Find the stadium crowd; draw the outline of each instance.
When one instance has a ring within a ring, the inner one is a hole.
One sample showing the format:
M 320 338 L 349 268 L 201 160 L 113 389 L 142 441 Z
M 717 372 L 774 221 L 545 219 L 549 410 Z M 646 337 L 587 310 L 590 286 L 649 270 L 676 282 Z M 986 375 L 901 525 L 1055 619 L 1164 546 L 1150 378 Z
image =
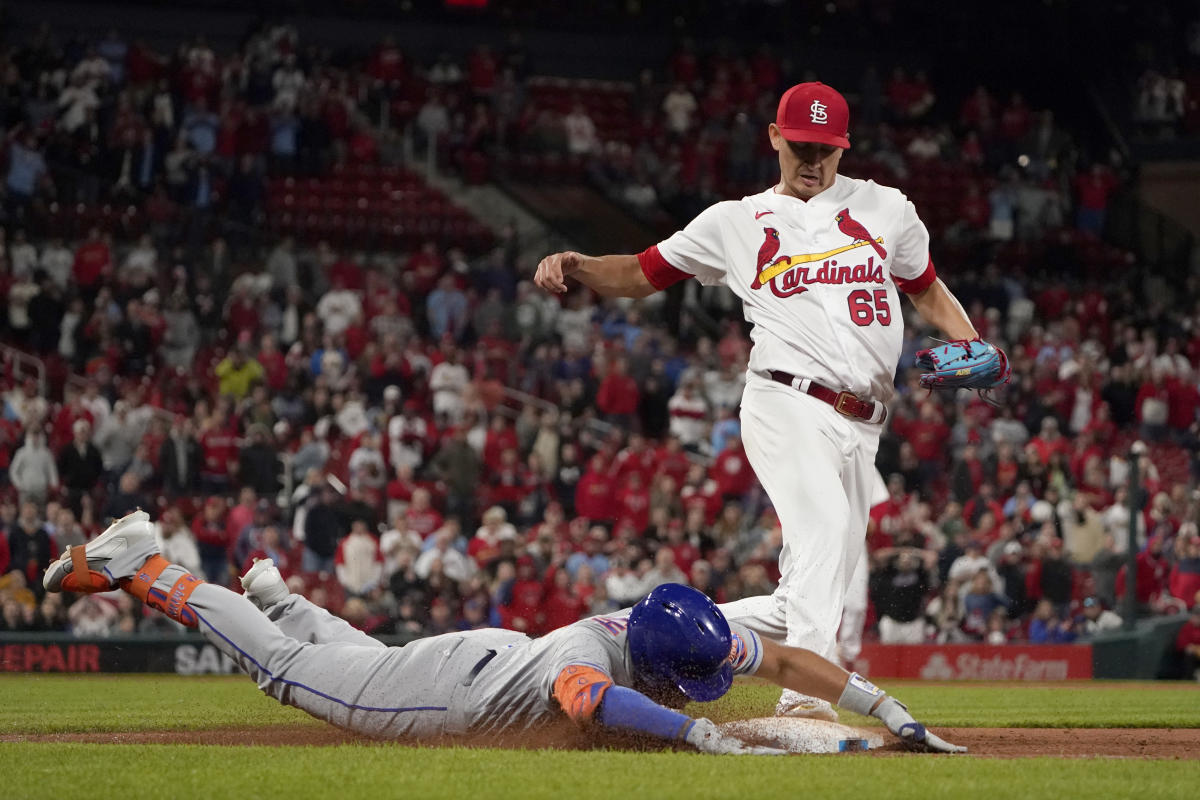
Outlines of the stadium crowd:
M 167 57 L 113 33 L 98 42 L 57 41 L 50 29 L 0 55 L 6 89 L 0 107 L 8 142 L 0 264 L 6 385 L 0 431 L 0 630 L 70 630 L 83 637 L 171 626 L 118 597 L 42 595 L 40 572 L 65 546 L 82 543 L 135 507 L 154 510 L 166 557 L 227 585 L 256 558 L 272 557 L 291 583 L 366 631 L 408 637 L 497 624 L 535 634 L 634 602 L 662 581 L 689 582 L 721 602 L 773 591 L 781 536 L 740 444 L 737 409 L 750 342 L 727 297 L 688 287 L 696 313 L 668 331 L 655 304 L 605 303 L 576 289 L 564 301 L 534 293 L 511 232 L 495 248 L 470 253 L 434 238 L 406 253 L 366 252 L 263 234 L 268 174 L 321 174 L 342 163 L 403 162 L 402 130 L 432 139 L 450 165 L 562 145 L 590 180 L 648 211 L 685 216 L 713 199 L 772 179 L 760 129 L 785 76 L 767 51 L 701 59 L 689 43 L 634 87 L 630 112 L 643 124 L 625 141 L 601 141 L 582 101 L 560 116 L 534 101 L 520 50 L 414 65 L 386 38 L 366 59 L 351 63 L 298 41 L 286 25 L 252 31 L 238 51 L 220 57 L 199 36 Z M 926 75 L 895 70 L 887 80 L 868 70 L 855 100 L 862 131 L 843 171 L 922 185 L 930 174 L 958 176 L 952 210 L 934 215 L 935 259 L 985 337 L 1008 348 L 1014 378 L 995 406 L 972 394 L 926 394 L 908 365 L 929 332 L 910 326 L 879 462 L 888 495 L 871 513 L 871 627 L 883 641 L 1069 642 L 1115 626 L 1126 548 L 1136 548 L 1138 613 L 1176 612 L 1196 603 L 1200 584 L 1198 471 L 1200 331 L 1194 279 L 1170 292 L 1141 282 L 1133 256 L 1103 243 L 1105 208 L 1120 182 L 1116 164 L 1087 162 L 1051 115 L 984 86 L 958 103 L 942 102 Z M 1126 499 L 1130 457 L 1138 459 L 1140 508 L 1131 522 Z M 65 206 L 82 209 L 85 229 L 62 225 Z M 20 371 L 31 353 L 46 366 L 41 380 Z

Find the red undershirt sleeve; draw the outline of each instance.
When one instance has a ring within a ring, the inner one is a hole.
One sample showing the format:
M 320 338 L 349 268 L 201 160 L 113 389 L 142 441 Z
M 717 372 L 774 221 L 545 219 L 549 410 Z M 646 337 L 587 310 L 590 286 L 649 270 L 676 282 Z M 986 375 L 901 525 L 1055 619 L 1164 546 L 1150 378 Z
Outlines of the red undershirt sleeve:
M 937 277 L 936 271 L 931 258 L 930 258 L 925 269 L 921 274 L 914 278 L 906 279 L 893 275 L 893 278 L 898 288 L 905 293 L 910 295 L 922 293 L 933 284 Z
M 660 253 L 658 247 L 654 245 L 639 253 L 637 257 L 643 273 L 651 285 L 659 291 L 693 276 L 671 265 Z

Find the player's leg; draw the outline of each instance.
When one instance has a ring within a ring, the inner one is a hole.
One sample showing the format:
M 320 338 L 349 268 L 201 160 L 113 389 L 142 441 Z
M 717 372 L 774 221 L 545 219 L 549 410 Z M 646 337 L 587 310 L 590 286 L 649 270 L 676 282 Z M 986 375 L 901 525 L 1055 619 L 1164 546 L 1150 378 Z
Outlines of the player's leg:
M 377 738 L 434 735 L 442 732 L 449 700 L 432 678 L 443 666 L 443 654 L 428 646 L 389 649 L 373 639 L 369 645 L 338 641 L 316 644 L 289 636 L 244 597 L 217 585 L 203 584 L 193 590 L 187 604 L 205 638 L 229 656 L 254 679 L 263 692 L 285 704 L 294 706 L 335 725 Z M 308 606 L 310 618 L 318 618 L 320 609 L 293 595 Z
M 878 443 L 878 436 L 873 427 L 867 430 L 860 426 L 858 432 L 861 442 L 843 473 L 843 482 L 849 502 L 850 517 L 846 546 L 847 563 L 855 565 L 847 577 L 840 627 L 838 633 L 837 656 L 843 664 L 853 663 L 861 651 L 862 634 L 866 616 L 869 572 L 869 559 L 866 550 L 865 535 L 871 506 L 886 499 L 887 495 L 886 485 L 874 464 Z
M 788 645 L 806 648 L 828 658 L 836 657 L 836 634 L 841 616 L 844 594 L 853 563 L 846 565 L 850 506 L 841 476 L 849 457 L 850 443 L 840 419 L 831 419 L 832 410 L 816 399 L 776 384 L 752 380 L 747 387 L 741 414 L 743 439 L 747 457 L 773 504 L 784 536 L 780 559 L 781 576 L 777 592 L 784 615 Z
M 828 658 L 834 657 L 847 571 L 845 541 L 849 520 L 849 506 L 840 477 L 848 456 L 844 421 L 830 417 L 828 408 L 815 399 L 775 384 L 751 380 L 745 392 L 741 416 L 743 440 L 748 458 L 775 509 L 784 535 L 780 559 L 781 578 L 775 593 L 774 613 L 782 616 L 786 644 L 806 648 Z M 775 711 L 782 714 L 837 720 L 837 714 L 828 702 L 785 689 Z
M 779 643 L 785 643 L 787 634 L 786 619 L 783 600 L 778 594 L 771 594 L 744 598 L 740 600 L 717 605 L 728 621 L 738 623 L 750 629 L 761 637 Z
M 301 595 L 292 593 L 284 600 L 264 609 L 263 613 L 286 634 L 301 641 L 317 644 L 341 643 L 379 649 L 386 648 L 384 644 L 321 607 L 314 604 Z
M 261 559 L 256 561 L 240 580 L 247 598 L 256 606 L 287 635 L 300 641 L 318 644 L 339 642 L 383 649 L 384 644 L 300 595 L 291 593 L 278 570 L 271 559 Z
M 869 575 L 868 558 L 864 548 L 853 571 L 848 590 L 845 597 L 842 619 L 838 634 L 838 654 L 840 662 L 844 665 L 852 665 L 861 652 L 863 631 L 866 619 L 868 600 L 868 581 Z
M 195 628 L 253 678 L 264 692 L 283 703 L 297 707 L 318 718 L 367 735 L 386 738 L 408 735 L 434 735 L 443 732 L 451 684 L 444 691 L 438 678 L 450 648 L 436 645 L 406 648 L 379 648 L 340 643 L 313 645 L 286 635 L 246 598 L 217 585 L 207 583 L 160 557 L 147 514 L 135 511 L 85 546 L 72 548 L 48 568 L 43 582 L 48 591 L 106 591 L 119 587 L 181 623 Z

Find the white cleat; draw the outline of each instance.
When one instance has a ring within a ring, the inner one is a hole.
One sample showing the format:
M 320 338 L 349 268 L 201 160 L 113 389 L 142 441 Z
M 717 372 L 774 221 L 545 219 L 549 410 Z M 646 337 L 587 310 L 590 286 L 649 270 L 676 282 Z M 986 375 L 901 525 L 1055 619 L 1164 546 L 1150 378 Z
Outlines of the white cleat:
M 807 718 L 835 722 L 839 719 L 838 713 L 828 701 L 802 694 L 786 688 L 782 693 L 774 714 L 779 717 Z
M 240 579 L 246 597 L 261 609 L 265 609 L 285 599 L 291 593 L 271 558 L 255 559 L 253 564 Z
M 148 560 L 160 551 L 147 513 L 139 509 L 117 520 L 99 536 L 84 545 L 69 548 L 54 562 L 49 565 L 43 577 L 43 587 L 50 592 L 69 591 L 87 593 L 106 591 L 117 588 L 121 580 L 132 577 Z M 74 566 L 81 550 L 86 564 L 81 564 L 82 572 Z

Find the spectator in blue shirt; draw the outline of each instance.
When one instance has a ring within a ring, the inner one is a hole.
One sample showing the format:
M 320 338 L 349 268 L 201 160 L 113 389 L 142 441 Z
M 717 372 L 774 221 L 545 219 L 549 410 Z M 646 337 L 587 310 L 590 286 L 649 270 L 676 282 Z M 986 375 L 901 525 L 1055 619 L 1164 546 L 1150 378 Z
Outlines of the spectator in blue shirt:
M 273 161 L 279 167 L 287 171 L 294 167 L 298 149 L 298 139 L 301 127 L 298 118 L 288 109 L 280 109 L 270 117 L 271 132 L 270 147 L 270 154 Z
M 583 544 L 584 549 L 569 556 L 565 564 L 565 569 L 573 581 L 581 566 L 585 564 L 590 566 L 594 575 L 604 575 L 608 572 L 610 564 L 608 557 L 602 552 L 608 540 L 607 530 L 602 526 L 592 526 Z
M 22 204 L 27 204 L 33 196 L 41 179 L 47 173 L 47 165 L 42 155 L 37 148 L 36 140 L 30 132 L 13 139 L 10 144 L 9 169 L 6 180 L 6 186 L 11 197 Z
M 1039 643 L 1058 644 L 1069 643 L 1075 640 L 1076 634 L 1071 620 L 1061 620 L 1057 618 L 1053 605 L 1049 599 L 1044 598 L 1038 603 L 1029 627 L 1028 638 L 1031 643 Z
M 468 320 L 468 302 L 465 294 L 457 288 L 453 276 L 446 275 L 439 280 L 438 288 L 430 293 L 426 302 L 427 317 L 431 336 L 434 340 L 440 340 L 448 333 L 457 341 L 462 335 Z
M 207 103 L 200 98 L 185 116 L 182 125 L 188 141 L 194 150 L 201 154 L 210 154 L 215 152 L 220 122 L 216 114 L 207 109 Z
M 962 629 L 976 639 L 982 640 L 988 632 L 988 621 L 995 608 L 1007 608 L 1008 603 L 1007 599 L 993 591 L 992 580 L 987 570 L 981 570 L 972 577 L 968 590 L 962 599 L 964 615 Z

